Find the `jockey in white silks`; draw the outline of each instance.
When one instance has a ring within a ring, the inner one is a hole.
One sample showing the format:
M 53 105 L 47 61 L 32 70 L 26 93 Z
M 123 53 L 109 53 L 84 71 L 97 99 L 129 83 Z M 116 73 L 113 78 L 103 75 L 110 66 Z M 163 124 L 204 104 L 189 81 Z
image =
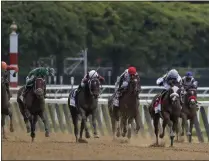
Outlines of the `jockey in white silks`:
M 130 67 L 124 71 L 120 76 L 118 80 L 117 80 L 115 84 L 116 85 L 115 92 L 116 90 L 116 94 L 113 100 L 113 105 L 117 107 L 119 106 L 119 97 L 121 93 L 121 90 L 126 89 L 127 89 L 129 82 L 132 77 L 134 77 L 138 76 L 138 74 L 135 67 Z
M 170 87 L 171 87 L 169 82 L 172 80 L 173 80 L 178 83 L 181 84 L 182 80 L 181 77 L 177 71 L 178 70 L 173 69 L 171 70 L 164 75 L 164 76 L 157 79 L 156 84 L 160 86 L 164 86 L 164 88 L 162 92 L 162 93 L 166 93 L 164 92 L 170 89 Z M 161 103 L 159 100 L 159 104 L 158 104 L 156 108 L 155 106 L 155 113 L 160 113 L 161 111 Z

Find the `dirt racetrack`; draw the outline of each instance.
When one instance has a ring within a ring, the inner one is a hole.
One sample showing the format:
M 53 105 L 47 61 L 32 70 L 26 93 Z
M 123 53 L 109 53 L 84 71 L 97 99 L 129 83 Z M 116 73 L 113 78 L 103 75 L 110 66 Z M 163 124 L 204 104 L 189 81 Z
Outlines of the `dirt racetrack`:
M 119 140 L 115 142 L 112 141 L 112 137 L 108 136 L 102 137 L 102 136 L 98 139 L 89 139 L 89 144 L 79 144 L 74 142 L 74 137 L 67 134 L 59 133 L 51 133 L 49 138 L 45 138 L 43 133 L 38 132 L 35 142 L 32 144 L 29 135 L 24 132 L 17 132 L 11 133 L 7 132 L 8 140 L 2 140 L 2 160 L 17 160 L 35 160 L 58 159 L 71 160 L 75 159 L 102 160 L 129 160 L 142 160 L 146 159 L 161 160 L 192 160 L 196 159 L 201 160 L 209 160 L 209 143 L 191 143 L 193 144 L 185 143 L 175 143 L 173 148 L 168 147 L 169 143 L 166 139 L 166 147 L 148 147 L 153 141 L 150 137 L 144 138 L 133 138 L 130 143 L 121 143 Z

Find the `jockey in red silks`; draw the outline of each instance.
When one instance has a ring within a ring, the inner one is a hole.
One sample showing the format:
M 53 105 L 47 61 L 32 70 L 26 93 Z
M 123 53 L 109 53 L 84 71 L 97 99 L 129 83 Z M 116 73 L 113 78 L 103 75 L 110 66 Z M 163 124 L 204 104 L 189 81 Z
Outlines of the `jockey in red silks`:
M 11 93 L 10 92 L 9 87 L 8 72 L 6 71 L 14 70 L 15 72 L 13 75 L 13 77 L 15 77 L 17 72 L 18 72 L 18 67 L 16 67 L 8 65 L 7 64 L 6 62 L 2 61 L 1 64 L 2 72 L 2 76 L 3 76 L 5 80 L 5 84 L 6 86 L 7 92 L 10 98 L 12 97 Z
M 113 101 L 113 105 L 117 107 L 119 106 L 119 96 L 121 95 L 121 91 L 127 88 L 130 80 L 132 79 L 130 78 L 137 77 L 138 77 L 138 74 L 135 67 L 130 67 L 124 71 L 120 76 L 116 83 L 115 82 L 116 86 L 116 94 Z

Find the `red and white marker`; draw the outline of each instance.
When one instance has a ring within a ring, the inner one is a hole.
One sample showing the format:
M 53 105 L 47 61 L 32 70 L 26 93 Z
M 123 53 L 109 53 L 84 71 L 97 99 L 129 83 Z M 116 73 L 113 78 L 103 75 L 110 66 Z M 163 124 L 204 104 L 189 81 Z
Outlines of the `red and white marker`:
M 12 29 L 12 33 L 10 35 L 10 65 L 16 67 L 18 67 L 18 34 L 16 33 L 17 27 L 17 26 L 14 21 L 13 24 L 9 27 Z M 12 70 L 10 72 L 10 86 L 13 87 L 17 87 L 18 85 L 18 74 L 17 72 L 16 77 L 13 77 L 13 73 L 16 71 Z

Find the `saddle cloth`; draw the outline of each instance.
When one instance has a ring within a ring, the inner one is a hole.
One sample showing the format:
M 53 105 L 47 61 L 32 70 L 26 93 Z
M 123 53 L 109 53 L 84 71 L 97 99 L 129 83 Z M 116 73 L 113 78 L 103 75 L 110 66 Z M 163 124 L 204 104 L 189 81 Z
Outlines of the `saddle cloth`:
M 74 107 L 76 107 L 75 99 L 77 98 L 75 98 L 76 96 L 77 89 L 76 89 L 72 91 L 70 95 L 70 105 Z

